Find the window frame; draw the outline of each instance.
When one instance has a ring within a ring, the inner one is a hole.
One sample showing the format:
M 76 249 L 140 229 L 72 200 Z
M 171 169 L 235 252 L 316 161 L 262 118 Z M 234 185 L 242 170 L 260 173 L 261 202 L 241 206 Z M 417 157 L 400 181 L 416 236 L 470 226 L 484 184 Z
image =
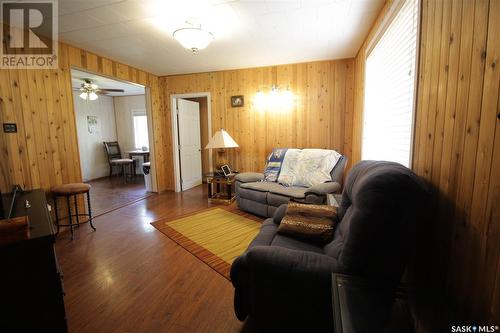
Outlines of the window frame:
M 136 138 L 135 121 L 134 117 L 142 117 L 142 116 L 146 117 L 147 138 L 148 144 L 148 149 L 149 147 L 149 127 L 147 113 L 145 109 L 135 109 L 131 110 L 131 117 L 132 127 L 133 133 L 134 149 L 140 149 L 143 147 L 137 147 Z
M 364 120 L 366 101 L 366 65 L 369 56 L 394 20 L 406 1 L 412 1 L 410 0 L 394 0 L 386 12 L 382 21 L 374 34 L 367 43 L 365 50 L 363 59 L 364 63 L 363 70 L 363 107 L 360 128 L 361 129 L 360 133 L 361 137 L 360 140 L 359 155 L 362 159 L 363 153 L 363 144 Z M 413 170 L 414 166 L 415 138 L 418 104 L 419 79 L 418 81 L 420 70 L 420 55 L 422 16 L 422 0 L 417 0 L 417 9 L 418 7 L 417 19 L 415 55 L 415 71 L 414 80 L 413 103 L 413 108 L 410 138 L 409 157 L 409 168 Z

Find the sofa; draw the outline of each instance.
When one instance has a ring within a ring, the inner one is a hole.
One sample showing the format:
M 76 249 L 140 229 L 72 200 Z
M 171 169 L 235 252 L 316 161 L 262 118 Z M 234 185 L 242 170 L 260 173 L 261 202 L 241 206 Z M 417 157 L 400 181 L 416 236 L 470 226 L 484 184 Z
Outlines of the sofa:
M 346 156 L 341 156 L 330 173 L 331 181 L 315 185 L 310 187 L 298 186 L 284 186 L 277 182 L 272 182 L 264 181 L 264 174 L 253 172 L 239 173 L 235 178 L 236 201 L 239 209 L 264 217 L 272 217 L 277 208 L 281 205 L 287 203 L 291 200 L 299 202 L 318 204 L 325 203 L 327 194 L 336 193 L 341 189 L 343 175 L 347 160 Z
M 355 165 L 348 175 L 338 210 L 337 221 L 332 242 L 320 245 L 277 233 L 280 222 L 287 210 L 287 205 L 280 205 L 273 217 L 264 221 L 259 233 L 251 243 L 246 251 L 233 262 L 231 269 L 231 280 L 234 287 L 234 307 L 237 318 L 242 321 L 248 318 L 262 330 L 271 331 L 333 332 L 333 316 L 331 300 L 331 274 L 335 272 L 354 275 L 383 282 L 387 287 L 395 289 L 415 248 L 417 230 L 427 216 L 428 190 L 426 184 L 408 168 L 394 162 L 362 161 Z

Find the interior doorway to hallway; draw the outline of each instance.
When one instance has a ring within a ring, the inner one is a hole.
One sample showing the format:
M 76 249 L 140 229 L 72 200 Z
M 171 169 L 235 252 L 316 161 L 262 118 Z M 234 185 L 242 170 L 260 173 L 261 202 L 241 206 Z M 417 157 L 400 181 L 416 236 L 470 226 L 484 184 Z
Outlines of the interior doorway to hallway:
M 172 115 L 173 153 L 174 166 L 175 192 L 183 191 L 202 184 L 205 174 L 211 172 L 212 168 L 212 158 L 210 150 L 203 149 L 208 143 L 211 136 L 211 122 L 210 93 L 192 93 L 194 94 L 171 95 Z
M 150 150 L 151 134 L 147 98 L 147 89 L 143 86 L 98 75 L 77 69 L 71 69 L 72 78 L 73 98 L 77 131 L 81 170 L 83 181 L 91 185 L 91 203 L 93 215 L 96 216 L 123 206 L 146 197 L 153 191 L 151 179 Z

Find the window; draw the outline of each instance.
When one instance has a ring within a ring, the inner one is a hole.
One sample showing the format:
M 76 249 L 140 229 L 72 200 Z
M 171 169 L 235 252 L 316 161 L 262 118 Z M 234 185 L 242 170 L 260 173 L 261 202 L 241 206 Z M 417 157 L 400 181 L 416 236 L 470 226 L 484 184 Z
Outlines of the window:
M 135 148 L 140 149 L 144 146 L 149 148 L 147 117 L 145 111 L 133 111 L 133 120 L 134 136 Z
M 386 160 L 397 162 L 407 166 L 411 165 L 411 149 L 414 108 L 414 101 L 418 15 L 418 0 L 402 0 L 403 4 L 367 57 L 365 69 L 365 92 L 362 149 L 362 159 Z

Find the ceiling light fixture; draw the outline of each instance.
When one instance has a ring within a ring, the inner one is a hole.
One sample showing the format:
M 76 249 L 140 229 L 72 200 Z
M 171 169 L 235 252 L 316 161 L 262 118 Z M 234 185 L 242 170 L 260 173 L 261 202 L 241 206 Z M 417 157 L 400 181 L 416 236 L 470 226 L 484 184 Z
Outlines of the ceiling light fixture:
M 98 99 L 98 95 L 94 92 L 90 92 L 89 94 L 89 98 L 91 101 L 96 100 Z
M 189 49 L 195 54 L 196 54 L 198 50 L 201 50 L 205 48 L 213 41 L 214 37 L 210 32 L 201 29 L 201 25 L 200 27 L 196 27 L 182 28 L 174 31 L 173 36 L 184 48 Z
M 98 95 L 96 93 L 99 89 L 100 88 L 89 79 L 83 79 L 84 82 L 82 84 L 80 89 L 81 93 L 79 97 L 85 100 L 89 100 L 93 101 L 98 99 Z

